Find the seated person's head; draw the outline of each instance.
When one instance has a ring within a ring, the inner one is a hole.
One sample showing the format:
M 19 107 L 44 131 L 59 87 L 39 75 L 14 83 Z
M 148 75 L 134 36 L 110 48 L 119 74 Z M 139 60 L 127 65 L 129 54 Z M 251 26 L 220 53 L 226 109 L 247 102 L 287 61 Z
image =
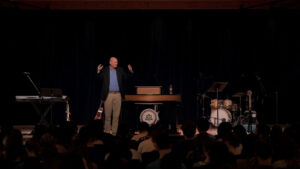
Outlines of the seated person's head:
M 152 140 L 157 149 L 166 149 L 170 148 L 170 144 L 171 142 L 168 132 L 169 131 L 165 129 L 158 127 L 160 128 L 156 128 L 155 131 L 152 136 Z
M 208 120 L 204 118 L 200 118 L 197 123 L 197 128 L 199 132 L 204 132 L 208 131 L 210 124 Z
M 226 135 L 232 132 L 232 127 L 231 123 L 227 122 L 222 122 L 219 126 L 217 130 L 218 132 L 218 137 L 221 138 L 222 138 Z
M 195 137 L 194 136 L 196 132 L 196 126 L 194 122 L 190 120 L 185 122 L 184 122 L 181 128 L 183 132 L 184 136 L 188 137 L 189 138 Z
M 149 130 L 149 124 L 145 122 L 140 122 L 138 126 L 138 128 L 140 132 L 147 131 Z

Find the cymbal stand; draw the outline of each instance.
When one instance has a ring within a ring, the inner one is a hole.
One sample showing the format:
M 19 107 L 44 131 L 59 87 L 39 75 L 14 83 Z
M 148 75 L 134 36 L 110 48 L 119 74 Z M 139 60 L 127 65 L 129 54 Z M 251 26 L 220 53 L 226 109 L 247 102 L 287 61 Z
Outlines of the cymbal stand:
M 242 112 L 242 107 L 241 102 L 242 104 L 242 99 L 240 95 L 239 100 L 239 112 L 240 116 Z
M 242 104 L 241 106 L 242 102 L 242 98 L 240 95 L 239 100 L 239 112 L 238 123 L 239 125 L 241 121 L 240 121 L 242 117 Z

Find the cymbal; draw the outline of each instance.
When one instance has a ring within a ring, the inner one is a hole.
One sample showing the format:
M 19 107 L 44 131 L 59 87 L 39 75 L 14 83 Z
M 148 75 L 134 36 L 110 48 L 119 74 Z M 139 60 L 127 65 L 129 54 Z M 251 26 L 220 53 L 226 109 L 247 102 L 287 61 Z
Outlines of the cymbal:
M 197 96 L 200 96 L 205 98 L 209 98 L 210 97 L 205 94 L 207 93 L 197 93 Z
M 218 92 L 222 92 L 226 86 L 227 86 L 228 82 L 214 82 L 207 91 L 207 92 L 216 93 L 217 91 L 218 88 Z
M 234 97 L 241 97 L 246 95 L 246 93 L 244 92 L 237 92 L 239 93 L 235 93 L 231 96 Z

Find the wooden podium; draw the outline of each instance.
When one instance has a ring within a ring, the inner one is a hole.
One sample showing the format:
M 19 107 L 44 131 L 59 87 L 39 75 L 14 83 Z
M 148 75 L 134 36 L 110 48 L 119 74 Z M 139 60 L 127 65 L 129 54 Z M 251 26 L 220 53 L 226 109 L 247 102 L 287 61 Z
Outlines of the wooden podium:
M 129 102 L 133 102 L 136 106 L 136 116 L 135 124 L 137 125 L 142 117 L 144 117 L 143 112 L 148 109 L 146 109 L 142 112 L 141 113 L 137 111 L 139 106 L 139 105 L 143 105 L 154 106 L 153 110 L 159 114 L 158 105 L 164 105 L 164 103 L 167 107 L 171 103 L 179 103 L 183 100 L 182 99 L 180 94 L 162 94 L 161 89 L 163 88 L 160 86 L 136 86 L 136 94 L 133 94 L 125 95 L 125 99 L 122 101 Z M 164 113 L 161 115 L 163 116 L 159 115 L 160 122 L 162 119 L 163 123 L 164 123 L 171 126 L 171 132 L 176 133 L 176 124 L 178 124 L 178 114 L 176 113 L 172 113 L 172 111 L 168 111 Z M 171 108 L 166 108 L 169 110 Z M 129 118 L 132 119 L 134 118 Z

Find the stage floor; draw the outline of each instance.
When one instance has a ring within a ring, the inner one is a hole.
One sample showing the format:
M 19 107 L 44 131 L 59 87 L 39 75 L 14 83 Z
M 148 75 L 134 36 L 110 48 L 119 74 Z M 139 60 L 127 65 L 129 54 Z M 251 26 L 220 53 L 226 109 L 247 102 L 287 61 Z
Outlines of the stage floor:
M 14 125 L 13 127 L 20 130 L 23 136 L 24 142 L 29 139 L 32 138 L 32 132 L 35 126 L 33 125 Z M 177 125 L 177 134 L 172 134 L 172 136 L 183 136 L 183 133 L 181 129 L 181 124 Z M 217 135 L 217 128 L 213 127 L 210 127 L 210 129 L 208 131 L 209 134 L 213 135 Z M 283 130 L 290 125 L 287 124 L 280 124 Z M 84 125 L 78 125 L 78 130 L 80 130 L 80 128 Z M 274 124 L 272 125 L 267 125 L 271 128 Z M 255 127 L 257 126 L 253 126 L 252 129 L 255 130 Z M 247 127 L 249 126 L 244 126 L 246 129 L 247 131 Z M 198 133 L 197 131 L 196 134 Z
M 32 138 L 32 132 L 35 126 L 33 125 L 14 125 L 14 128 L 19 129 L 21 132 L 23 136 L 24 141 L 25 140 L 29 140 L 28 139 Z M 174 136 L 183 136 L 183 133 L 181 129 L 180 130 L 181 126 L 182 125 L 177 125 L 177 134 L 171 134 Z M 213 135 L 217 135 L 217 129 L 215 128 L 210 128 L 208 131 L 209 134 Z M 78 130 L 80 130 L 80 128 L 84 125 L 78 125 Z M 197 131 L 196 134 L 198 133 Z

